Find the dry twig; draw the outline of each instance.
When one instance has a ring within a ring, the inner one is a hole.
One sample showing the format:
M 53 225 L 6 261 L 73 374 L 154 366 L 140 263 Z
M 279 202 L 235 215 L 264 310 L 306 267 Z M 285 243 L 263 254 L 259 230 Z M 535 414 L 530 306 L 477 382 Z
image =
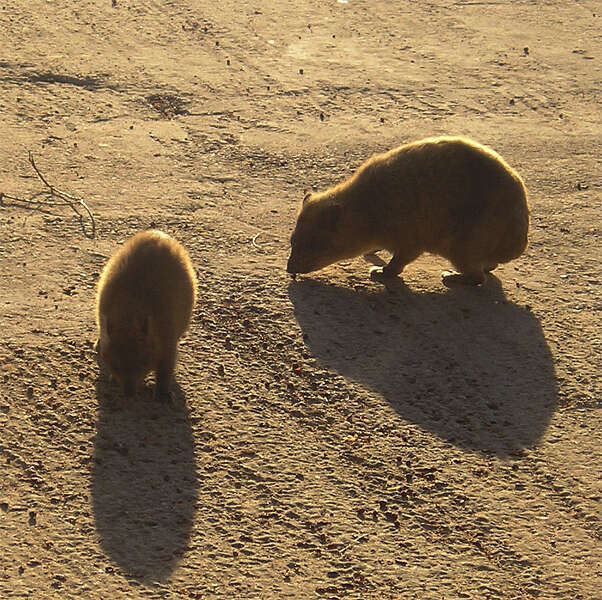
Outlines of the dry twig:
M 38 177 L 48 189 L 37 193 L 27 199 L 16 197 L 0 192 L 0 206 L 4 205 L 4 200 L 34 208 L 69 206 L 79 218 L 84 235 L 89 238 L 94 238 L 96 227 L 94 216 L 83 199 L 58 189 L 50 184 L 39 170 L 35 162 L 32 152 L 30 150 L 29 155 L 29 162 L 34 170 Z M 88 232 L 84 222 L 85 215 L 81 212 L 82 208 L 87 214 L 91 223 L 91 232 Z
M 261 233 L 257 233 L 252 239 L 252 243 L 254 247 L 261 251 L 263 251 L 263 248 L 257 244 L 257 241 L 256 241 L 260 234 Z

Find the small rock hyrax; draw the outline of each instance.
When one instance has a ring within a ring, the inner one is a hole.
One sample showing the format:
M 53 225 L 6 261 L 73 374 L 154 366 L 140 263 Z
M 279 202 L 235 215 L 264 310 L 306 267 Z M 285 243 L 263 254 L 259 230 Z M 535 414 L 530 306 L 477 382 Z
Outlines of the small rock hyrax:
M 188 327 L 196 298 L 197 280 L 189 255 L 182 245 L 165 233 L 155 230 L 149 230 L 133 236 L 108 260 L 97 283 L 96 316 L 98 331 L 97 347 L 103 362 L 120 385 L 125 397 L 134 395 L 147 374 L 154 370 L 156 379 L 155 396 L 159 399 L 169 399 L 171 382 L 176 360 L 178 341 Z
M 438 137 L 417 141 L 374 156 L 361 165 L 351 178 L 323 192 L 305 195 L 291 239 L 291 252 L 286 271 L 294 275 L 318 270 L 335 262 L 383 249 L 393 254 L 387 265 L 373 272 L 373 276 L 381 278 L 394 277 L 425 251 L 448 259 L 458 272 L 444 276 L 444 283 L 480 284 L 485 281 L 486 273 L 520 256 L 528 246 L 529 212 L 526 189 L 519 175 L 493 150 L 463 137 Z

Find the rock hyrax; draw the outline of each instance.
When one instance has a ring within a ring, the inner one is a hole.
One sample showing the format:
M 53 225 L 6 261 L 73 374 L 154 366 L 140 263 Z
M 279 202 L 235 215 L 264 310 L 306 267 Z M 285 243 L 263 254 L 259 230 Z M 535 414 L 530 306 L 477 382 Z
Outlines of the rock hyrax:
M 404 267 L 426 251 L 441 256 L 451 262 L 458 272 L 444 276 L 444 282 L 483 283 L 487 272 L 521 255 L 528 244 L 529 214 L 526 189 L 519 175 L 493 150 L 463 137 L 436 137 L 407 144 L 368 159 L 350 179 L 323 192 L 307 195 L 303 201 L 291 240 L 292 248 L 286 271 L 292 274 L 312 272 L 336 262 L 380 249 L 389 250 L 393 255 L 389 263 L 374 274 L 381 277 L 391 277 L 401 273 Z
M 169 398 L 171 381 L 176 361 L 178 341 L 188 327 L 196 297 L 196 276 L 188 254 L 182 245 L 164 232 L 149 230 L 133 236 L 109 259 L 101 274 L 98 284 L 96 306 L 96 316 L 98 331 L 97 347 L 104 363 L 121 386 L 124 395 L 131 397 L 149 372 L 154 371 L 156 378 L 155 396 L 162 399 Z

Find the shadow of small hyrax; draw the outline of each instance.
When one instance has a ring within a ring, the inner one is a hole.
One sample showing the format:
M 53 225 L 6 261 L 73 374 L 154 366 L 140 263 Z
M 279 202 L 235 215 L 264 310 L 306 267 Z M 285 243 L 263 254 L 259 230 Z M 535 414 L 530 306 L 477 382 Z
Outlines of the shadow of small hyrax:
M 98 283 L 96 310 L 98 333 L 97 347 L 104 363 L 118 382 L 126 396 L 132 396 L 150 371 L 156 372 L 156 397 L 169 397 L 171 381 L 176 361 L 178 340 L 187 329 L 196 297 L 196 276 L 188 254 L 182 245 L 162 231 L 150 230 L 136 235 L 124 244 L 110 259 L 103 270 Z
M 474 284 L 484 283 L 486 272 L 521 255 L 528 244 L 529 214 L 526 189 L 519 175 L 494 151 L 473 141 L 459 137 L 438 137 L 414 142 L 374 156 L 364 163 L 350 179 L 323 192 L 305 195 L 291 239 L 292 248 L 286 271 L 292 274 L 312 272 L 336 262 L 380 249 L 389 250 L 393 255 L 389 263 L 376 271 L 376 275 L 392 277 L 402 272 L 404 267 L 426 251 L 448 259 L 458 272 L 444 277 L 446 283 L 453 281 Z

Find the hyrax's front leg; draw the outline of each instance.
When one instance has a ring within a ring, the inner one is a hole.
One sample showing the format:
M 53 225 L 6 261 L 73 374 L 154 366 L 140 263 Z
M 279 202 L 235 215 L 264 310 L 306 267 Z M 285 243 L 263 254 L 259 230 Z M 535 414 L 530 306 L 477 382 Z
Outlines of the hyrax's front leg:
M 155 394 L 155 399 L 164 402 L 168 402 L 172 400 L 171 387 L 175 365 L 177 348 L 174 344 L 166 348 L 157 366 L 155 374 L 156 381 Z
M 395 252 L 387 265 L 370 269 L 370 275 L 371 279 L 376 280 L 389 279 L 395 277 L 401 273 L 406 265 L 416 259 L 419 255 L 419 253 L 409 253 Z

